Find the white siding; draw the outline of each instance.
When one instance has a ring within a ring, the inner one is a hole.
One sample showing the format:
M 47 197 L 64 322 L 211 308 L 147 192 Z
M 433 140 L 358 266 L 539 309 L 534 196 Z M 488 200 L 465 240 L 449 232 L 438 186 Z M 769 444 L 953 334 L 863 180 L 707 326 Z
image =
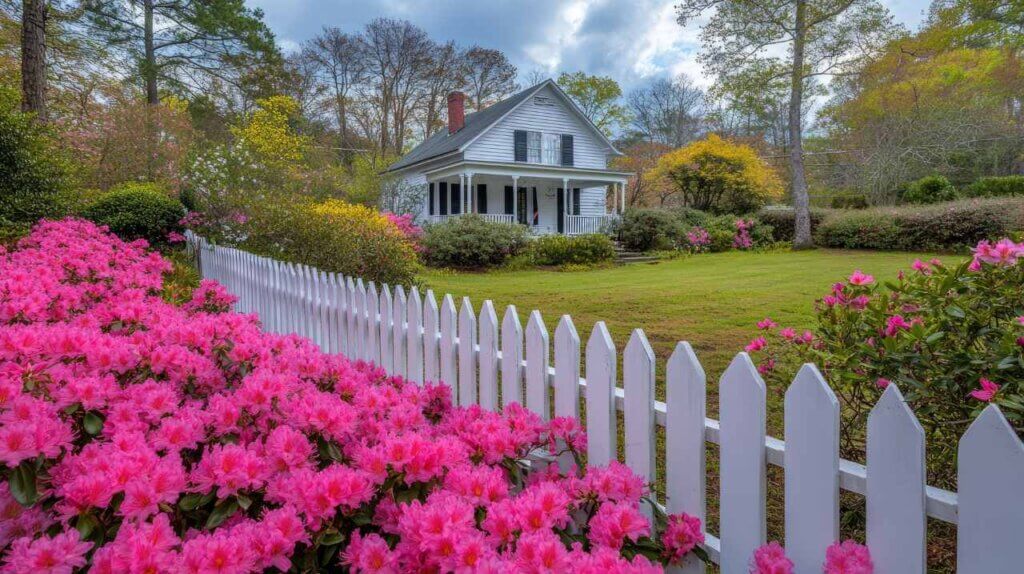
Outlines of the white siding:
M 478 161 L 514 162 L 514 130 L 538 131 L 548 133 L 571 134 L 574 140 L 574 167 L 606 169 L 607 146 L 570 110 L 565 107 L 561 99 L 547 86 L 521 105 L 507 117 L 502 120 L 469 146 L 464 152 L 465 160 Z M 546 97 L 553 105 L 539 105 L 534 101 L 537 96 Z

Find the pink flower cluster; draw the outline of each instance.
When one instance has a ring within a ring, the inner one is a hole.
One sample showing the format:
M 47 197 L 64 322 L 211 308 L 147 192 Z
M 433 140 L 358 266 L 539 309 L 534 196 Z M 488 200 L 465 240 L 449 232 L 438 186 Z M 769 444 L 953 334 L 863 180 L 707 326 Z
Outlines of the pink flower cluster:
M 12 251 L 0 254 L 0 573 L 67 572 L 86 567 L 101 573 L 142 572 L 235 573 L 346 565 L 355 573 L 404 571 L 637 573 L 660 572 L 663 564 L 679 561 L 704 541 L 700 520 L 684 515 L 668 516 L 666 529 L 658 533 L 639 508 L 649 492 L 643 481 L 622 464 L 579 470 L 550 461 L 578 458 L 587 443 L 578 421 L 562 417 L 548 422 L 516 403 L 499 412 L 453 407 L 445 385 L 416 385 L 386 374 L 374 366 L 323 353 L 306 339 L 263 333 L 256 318 L 228 311 L 235 299 L 216 283 L 204 281 L 187 304 L 177 307 L 161 299 L 162 275 L 171 265 L 139 243 L 126 244 L 87 222 L 43 222 Z M 527 473 L 524 461 L 533 455 L 535 470 Z
M 847 540 L 840 543 L 835 543 L 826 549 L 826 558 L 822 568 L 822 574 L 873 574 L 874 568 L 868 548 L 852 540 Z M 794 574 L 794 564 L 785 554 L 785 549 L 777 542 L 773 541 L 762 546 L 755 551 L 751 559 L 750 574 Z
M 1010 239 L 1004 238 L 993 244 L 988 241 L 980 241 L 973 250 L 973 260 L 970 267 L 973 270 L 979 270 L 982 264 L 1003 265 L 1011 266 L 1016 264 L 1018 259 L 1024 258 L 1024 242 L 1020 243 L 1016 243 Z
M 701 252 L 706 250 L 710 246 L 711 242 L 710 235 L 707 230 L 701 227 L 695 227 L 686 233 L 687 241 L 691 249 L 696 252 Z
M 733 241 L 734 248 L 742 250 L 753 248 L 753 241 L 750 235 L 750 231 L 754 226 L 754 222 L 749 220 L 745 220 L 741 218 L 736 220 L 735 224 L 736 230 Z
M 421 241 L 423 233 L 423 229 L 415 224 L 411 214 L 398 215 L 390 212 L 384 212 L 383 215 L 398 229 L 401 234 L 413 244 L 414 248 L 418 251 L 422 250 L 423 246 Z

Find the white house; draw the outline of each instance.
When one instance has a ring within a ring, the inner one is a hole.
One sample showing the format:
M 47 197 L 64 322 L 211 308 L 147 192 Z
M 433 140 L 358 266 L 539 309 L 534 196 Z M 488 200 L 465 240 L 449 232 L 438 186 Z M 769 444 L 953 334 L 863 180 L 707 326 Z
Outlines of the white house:
M 404 182 L 403 188 L 416 190 L 423 199 L 419 220 L 437 222 L 467 213 L 476 213 L 495 222 L 520 222 L 539 234 L 556 233 L 574 234 L 598 232 L 607 219 L 624 208 L 625 185 L 630 173 L 607 169 L 608 157 L 622 155 L 606 137 L 553 81 L 549 79 L 482 110 L 464 115 L 464 94 L 455 92 L 448 95 L 448 129 L 439 130 L 386 170 Z

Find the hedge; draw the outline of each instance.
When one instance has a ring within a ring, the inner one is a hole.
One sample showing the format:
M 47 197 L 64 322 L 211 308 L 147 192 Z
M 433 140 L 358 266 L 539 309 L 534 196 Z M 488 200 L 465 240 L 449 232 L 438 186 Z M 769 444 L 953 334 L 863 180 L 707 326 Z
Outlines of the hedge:
M 790 242 L 794 239 L 795 225 L 795 211 L 789 207 L 776 207 L 763 208 L 756 214 L 756 218 L 761 222 L 772 227 L 772 236 L 775 241 L 784 242 Z M 830 211 L 821 209 L 810 209 L 810 215 L 812 231 L 817 228 Z
M 129 183 L 121 186 L 105 194 L 81 211 L 84 217 L 100 225 L 104 225 L 121 238 L 127 240 L 144 239 L 152 245 L 162 245 L 166 243 L 171 232 L 179 232 L 183 229 L 179 222 L 185 214 L 185 209 L 181 203 L 168 195 L 166 191 L 153 184 L 141 184 Z
M 925 250 L 959 250 L 976 245 L 979 241 L 1011 235 L 1024 229 L 1024 199 L 1012 198 L 962 200 L 925 206 L 877 208 L 852 212 L 832 212 L 816 229 L 816 241 L 825 247 L 916 251 Z
M 501 265 L 510 257 L 517 255 L 526 248 L 528 241 L 528 232 L 524 225 L 488 222 L 478 215 L 468 214 L 426 228 L 422 241 L 424 259 L 428 266 L 447 268 L 478 269 Z
M 577 236 L 551 235 L 539 237 L 530 244 L 529 251 L 535 263 L 539 265 L 555 266 L 560 265 L 587 265 L 611 261 L 615 256 L 614 243 L 604 234 L 586 234 Z

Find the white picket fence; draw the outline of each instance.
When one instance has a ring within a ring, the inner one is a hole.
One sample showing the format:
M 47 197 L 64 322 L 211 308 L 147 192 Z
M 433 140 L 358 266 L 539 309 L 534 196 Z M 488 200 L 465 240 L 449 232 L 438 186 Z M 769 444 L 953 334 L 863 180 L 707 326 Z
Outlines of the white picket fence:
M 752 551 L 766 540 L 766 464 L 785 468 L 785 547 L 799 574 L 821 572 L 825 549 L 839 538 L 839 494 L 841 489 L 866 496 L 867 540 L 878 574 L 901 574 L 926 572 L 926 517 L 957 524 L 957 569 L 962 574 L 1019 574 L 1024 571 L 1020 544 L 1024 517 L 1024 446 L 996 406 L 986 407 L 959 442 L 958 494 L 925 485 L 925 433 L 895 385 L 890 385 L 868 417 L 867 466 L 839 458 L 839 402 L 814 365 L 804 365 L 785 394 L 785 442 L 766 435 L 766 387 L 748 355 L 739 352 L 719 381 L 720 421 L 706 417 L 706 376 L 689 343 L 679 342 L 665 369 L 666 402 L 655 401 L 655 357 L 642 329 L 634 330 L 624 350 L 622 387 L 618 387 L 617 349 L 604 322 L 597 322 L 588 338 L 581 373 L 581 339 L 570 316 L 561 316 L 554 333 L 553 366 L 549 331 L 539 311 L 531 312 L 524 332 L 516 307 L 508 306 L 500 323 L 492 301 L 484 301 L 478 312 L 467 297 L 458 308 L 450 294 L 438 300 L 433 292 L 380 285 L 216 246 L 190 234 L 190 246 L 198 256 L 202 277 L 216 279 L 238 296 L 237 311 L 258 314 L 267 330 L 308 336 L 325 351 L 371 361 L 412 381 L 449 381 L 457 405 L 479 404 L 490 410 L 516 400 L 541 416 L 579 416 L 582 397 L 586 417 L 589 464 L 602 465 L 618 457 L 618 412 L 623 412 L 625 463 L 653 483 L 656 477 L 656 425 L 665 427 L 665 508 L 670 512 L 684 511 L 706 520 L 706 442 L 720 446 L 720 528 L 717 536 L 707 533 L 706 549 L 724 574 L 747 574 Z M 703 566 L 693 561 L 682 572 L 704 572 Z

